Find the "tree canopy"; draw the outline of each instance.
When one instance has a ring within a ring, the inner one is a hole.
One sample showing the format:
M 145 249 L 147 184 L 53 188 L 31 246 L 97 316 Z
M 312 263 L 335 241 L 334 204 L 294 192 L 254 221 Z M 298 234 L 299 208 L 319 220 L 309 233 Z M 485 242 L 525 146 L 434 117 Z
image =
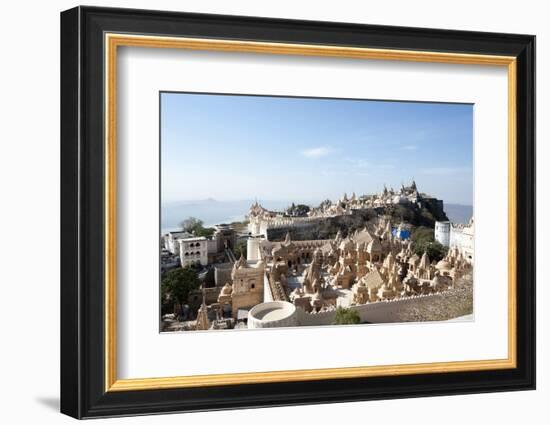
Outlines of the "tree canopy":
M 216 229 L 212 228 L 204 227 L 204 222 L 198 218 L 192 217 L 188 217 L 188 218 L 180 222 L 179 226 L 180 226 L 182 230 L 189 232 L 196 236 L 200 236 L 211 237 L 215 230 Z
M 245 240 L 241 240 L 236 243 L 235 249 L 234 247 L 233 251 L 234 253 L 237 258 L 240 258 L 241 255 L 246 258 L 247 256 L 247 241 Z
M 359 314 L 354 310 L 348 308 L 338 307 L 336 311 L 335 320 L 334 324 L 338 325 L 357 324 L 361 322 Z
M 426 252 L 431 262 L 432 261 L 439 261 L 445 257 L 447 253 L 447 248 L 438 242 L 436 241 L 429 241 L 425 240 L 415 244 L 414 245 L 413 251 L 419 256 L 423 255 L 424 252 Z
M 448 249 L 434 239 L 434 232 L 431 228 L 420 226 L 414 230 L 411 236 L 414 248 L 413 249 L 415 253 L 419 256 L 426 252 L 431 261 L 438 261 L 445 257 Z
M 298 217 L 302 217 L 307 216 L 308 212 L 310 211 L 310 207 L 309 206 L 304 204 L 300 204 L 296 205 L 293 202 L 291 206 L 287 208 L 286 212 L 289 216 Z
M 168 271 L 163 277 L 161 283 L 161 291 L 162 299 L 170 299 L 174 302 L 177 302 L 180 306 L 183 313 L 183 305 L 187 303 L 190 292 L 199 288 L 200 286 L 200 281 L 196 272 L 193 268 L 189 267 L 181 268 Z
M 416 228 L 415 228 L 411 235 L 411 238 L 414 243 L 419 243 L 430 242 L 434 241 L 434 230 L 428 227 L 420 226 Z

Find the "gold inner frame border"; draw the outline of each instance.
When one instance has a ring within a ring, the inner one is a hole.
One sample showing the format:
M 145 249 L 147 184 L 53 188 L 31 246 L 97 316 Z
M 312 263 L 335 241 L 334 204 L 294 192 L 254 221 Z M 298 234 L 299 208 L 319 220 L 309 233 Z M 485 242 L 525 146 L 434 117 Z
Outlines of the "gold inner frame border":
M 105 86 L 105 127 L 104 132 L 105 162 L 105 271 L 104 278 L 105 300 L 105 366 L 104 373 L 105 391 L 128 391 L 264 383 L 404 375 L 427 373 L 442 373 L 507 369 L 515 368 L 517 364 L 516 341 L 517 324 L 516 319 L 517 252 L 516 167 L 517 144 L 516 119 L 516 57 L 505 56 L 419 51 L 283 43 L 137 35 L 106 33 L 104 37 L 105 55 Z M 244 373 L 121 379 L 117 378 L 116 270 L 117 262 L 116 222 L 117 194 L 116 166 L 117 162 L 116 137 L 117 112 L 116 108 L 117 90 L 117 52 L 119 46 L 219 51 L 271 54 L 313 56 L 417 62 L 502 66 L 507 67 L 508 77 L 508 357 L 503 359 L 350 367 Z

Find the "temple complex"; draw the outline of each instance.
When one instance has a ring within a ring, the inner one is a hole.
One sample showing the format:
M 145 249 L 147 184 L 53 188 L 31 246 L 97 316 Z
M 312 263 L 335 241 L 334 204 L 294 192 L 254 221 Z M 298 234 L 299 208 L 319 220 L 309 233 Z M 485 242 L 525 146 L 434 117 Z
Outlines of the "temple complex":
M 292 323 L 299 325 L 327 324 L 324 313 L 329 317 L 337 307 L 342 307 L 368 311 L 368 305 L 391 302 L 401 309 L 408 301 L 415 302 L 421 297 L 444 293 L 453 289 L 455 281 L 471 271 L 471 263 L 465 259 L 461 250 L 456 247 L 449 249 L 445 257 L 437 262 L 431 261 L 426 252 L 416 255 L 411 240 L 398 238 L 395 231 L 400 225 L 393 226 L 387 218 L 381 217 L 376 224 L 345 236 L 340 231 L 333 239 L 293 241 L 289 234 L 280 242 L 261 240 L 256 246 L 257 252 L 248 252 L 249 260 L 242 257 L 234 263 L 231 274 L 231 282 L 226 282 L 220 292 L 215 307 L 224 306 L 234 320 L 245 317 L 248 312 L 249 327 L 272 327 L 279 326 L 265 321 L 279 315 L 265 313 L 269 303 L 278 302 L 277 310 L 293 312 L 285 303 L 292 305 L 296 312 L 292 314 Z M 279 321 L 288 327 L 289 321 Z M 259 319 L 259 311 L 264 312 Z M 215 320 L 211 326 L 215 327 Z
M 249 233 L 246 237 L 246 258 L 242 255 L 226 264 L 215 265 L 216 285 L 202 290 L 202 302 L 198 308 L 194 326 L 195 330 L 291 326 L 308 326 L 333 324 L 337 307 L 355 310 L 363 323 L 384 323 L 398 320 L 395 313 L 411 306 L 425 306 L 438 300 L 455 289 L 458 280 L 464 278 L 471 279 L 473 264 L 472 255 L 466 243 L 460 244 L 459 231 L 473 237 L 473 220 L 469 226 L 449 227 L 456 233 L 439 262 L 417 247 L 411 239 L 412 225 L 382 214 L 364 223 L 364 227 L 355 230 L 339 231 L 328 239 L 293 240 L 288 231 L 283 240 L 272 240 L 261 232 L 271 225 L 301 225 L 313 220 L 320 220 L 332 214 L 348 214 L 355 209 L 377 208 L 381 205 L 422 204 L 428 198 L 420 194 L 414 181 L 411 185 L 396 191 L 385 187 L 380 194 L 369 196 L 344 195 L 339 201 L 311 210 L 307 217 L 287 217 L 280 213 L 269 211 L 256 202 L 249 210 Z M 435 239 L 444 237 L 445 226 L 437 225 Z M 234 241 L 223 240 L 218 250 L 228 249 Z M 180 256 L 184 246 L 180 241 Z
M 253 235 L 263 235 L 267 237 L 268 230 L 282 227 L 287 228 L 308 226 L 328 218 L 348 215 L 352 215 L 354 211 L 378 210 L 395 205 L 405 205 L 409 207 L 421 209 L 427 207 L 443 212 L 443 201 L 419 192 L 415 180 L 408 186 L 401 185 L 399 191 L 385 186 L 381 192 L 376 194 L 358 196 L 353 192 L 349 197 L 345 192 L 340 199 L 334 202 L 326 201 L 317 207 L 310 210 L 306 216 L 299 217 L 291 216 L 284 212 L 267 210 L 256 201 L 250 208 L 247 216 L 249 232 Z

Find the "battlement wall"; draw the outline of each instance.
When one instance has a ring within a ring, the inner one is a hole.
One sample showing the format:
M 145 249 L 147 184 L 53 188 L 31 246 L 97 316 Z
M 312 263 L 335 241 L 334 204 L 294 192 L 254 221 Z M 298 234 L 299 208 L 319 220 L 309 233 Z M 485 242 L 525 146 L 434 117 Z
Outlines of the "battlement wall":
M 399 321 L 398 315 L 407 309 L 423 307 L 426 304 L 435 303 L 443 299 L 449 292 L 443 292 L 434 294 L 414 296 L 405 298 L 400 298 L 392 300 L 376 302 L 353 306 L 349 307 L 350 309 L 358 312 L 362 322 L 377 323 L 390 323 Z M 300 326 L 309 326 L 330 325 L 334 324 L 336 313 L 336 307 L 330 310 L 314 313 L 308 313 L 298 307 L 298 322 Z
M 308 240 L 332 239 L 339 230 L 345 235 L 356 230 L 362 229 L 366 223 L 375 218 L 379 214 L 376 209 L 360 209 L 353 210 L 351 214 L 336 216 L 318 218 L 304 225 L 290 225 L 268 228 L 266 231 L 267 240 L 272 241 L 283 241 L 287 233 L 289 233 L 293 241 Z

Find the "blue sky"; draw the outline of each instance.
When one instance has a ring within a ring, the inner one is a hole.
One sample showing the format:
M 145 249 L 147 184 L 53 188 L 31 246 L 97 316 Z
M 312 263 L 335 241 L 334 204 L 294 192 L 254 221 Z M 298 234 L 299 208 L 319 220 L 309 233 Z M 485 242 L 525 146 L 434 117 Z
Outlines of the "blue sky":
M 414 176 L 420 190 L 442 199 L 446 202 L 473 205 L 473 105 L 347 100 L 171 93 L 161 93 L 161 154 L 162 202 L 213 198 L 219 200 L 241 200 L 248 199 L 317 202 L 327 198 L 335 200 L 344 192 L 361 194 L 380 192 L 384 184 L 398 189 L 403 181 L 407 185 Z

